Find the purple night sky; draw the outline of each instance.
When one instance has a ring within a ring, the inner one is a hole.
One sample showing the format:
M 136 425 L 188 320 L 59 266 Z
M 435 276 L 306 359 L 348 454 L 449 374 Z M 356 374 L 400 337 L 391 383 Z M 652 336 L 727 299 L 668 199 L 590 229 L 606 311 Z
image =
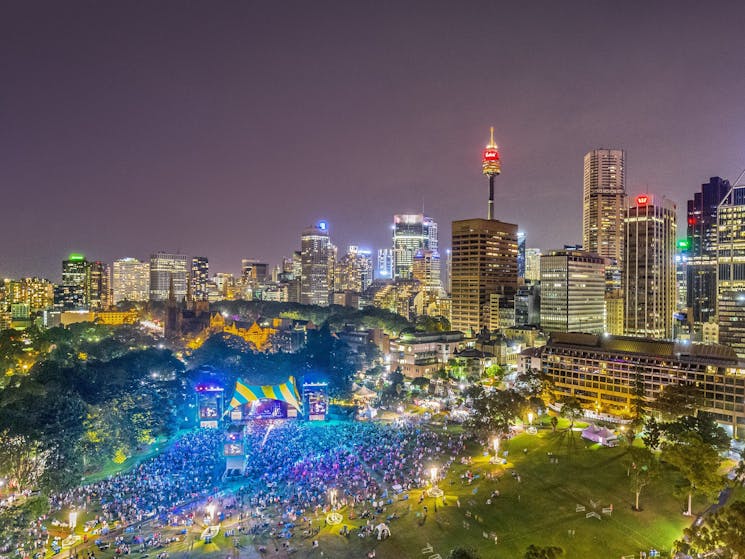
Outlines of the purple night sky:
M 480 173 L 480 154 L 492 124 L 502 153 L 503 173 L 497 180 L 496 218 L 518 223 L 528 236 L 528 246 L 550 248 L 580 241 L 582 156 L 593 146 L 626 148 L 629 194 L 645 191 L 670 196 L 680 207 L 712 174 L 734 179 L 745 164 L 745 72 L 744 4 L 735 2 L 395 2 L 49 1 L 5 1 L 0 19 L 0 182 L 3 211 L 0 220 L 0 276 L 40 275 L 58 280 L 62 257 L 74 250 L 107 262 L 124 255 L 144 258 L 157 249 L 209 256 L 212 271 L 237 271 L 242 256 L 275 262 L 299 247 L 300 230 L 321 218 L 330 221 L 333 241 L 342 249 L 349 243 L 375 249 L 390 245 L 391 214 L 424 210 L 439 222 L 442 248 L 448 247 L 451 220 L 486 215 L 487 183 Z

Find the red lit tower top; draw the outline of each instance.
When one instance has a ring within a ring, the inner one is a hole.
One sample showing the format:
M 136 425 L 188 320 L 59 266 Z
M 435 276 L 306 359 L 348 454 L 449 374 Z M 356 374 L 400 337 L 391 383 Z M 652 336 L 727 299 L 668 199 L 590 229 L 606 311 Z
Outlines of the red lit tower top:
M 499 175 L 501 172 L 501 165 L 498 147 L 494 141 L 494 127 L 490 127 L 490 140 L 489 142 L 483 151 L 482 160 L 482 171 L 484 175 L 490 176 Z

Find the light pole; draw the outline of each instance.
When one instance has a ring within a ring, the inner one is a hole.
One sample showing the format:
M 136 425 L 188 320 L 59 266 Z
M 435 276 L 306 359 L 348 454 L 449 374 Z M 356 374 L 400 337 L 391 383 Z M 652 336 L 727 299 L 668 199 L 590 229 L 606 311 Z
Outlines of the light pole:
M 213 521 L 216 508 L 214 504 L 210 502 L 205 508 L 206 511 L 209 517 L 210 523 L 210 525 Z
M 77 524 L 77 511 L 73 510 L 71 510 L 69 514 L 69 518 L 70 536 L 74 536 L 75 528 Z
M 532 411 L 530 412 L 528 412 L 528 418 L 529 426 L 532 426 L 533 418 L 534 420 L 534 415 Z
M 431 476 L 432 490 L 431 488 L 430 493 L 433 497 L 434 504 L 434 508 L 435 514 L 437 511 L 437 497 L 442 495 L 442 491 L 437 487 L 437 483 L 438 467 L 432 467 L 430 472 Z

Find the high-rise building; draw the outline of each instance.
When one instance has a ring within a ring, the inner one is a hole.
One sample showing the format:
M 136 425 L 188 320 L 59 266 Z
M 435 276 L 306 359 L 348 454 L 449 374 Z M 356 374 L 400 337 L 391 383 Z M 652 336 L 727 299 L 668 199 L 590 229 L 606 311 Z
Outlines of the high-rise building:
M 717 305 L 717 316 L 719 328 L 719 343 L 731 346 L 740 357 L 745 357 L 745 187 L 737 186 L 731 188 L 718 207 L 716 232 L 717 246 L 716 256 L 717 260 L 717 286 L 718 290 Z
M 526 236 L 524 232 L 518 231 L 518 258 L 517 262 L 518 268 L 518 278 L 524 279 L 526 272 Z
M 86 308 L 88 304 L 87 289 L 89 282 L 90 267 L 88 262 L 83 254 L 72 253 L 68 258 L 62 262 L 62 284 L 55 289 L 55 305 L 64 309 L 82 309 Z
M 517 225 L 494 220 L 476 218 L 456 221 L 452 223 L 451 318 L 451 325 L 454 330 L 467 331 L 473 329 L 477 332 L 493 323 L 490 316 L 490 309 L 493 294 L 499 296 L 499 306 L 506 309 L 512 308 L 514 317 L 514 298 L 517 287 Z
M 626 335 L 671 339 L 673 335 L 673 316 L 676 304 L 676 280 L 675 265 L 676 223 L 675 204 L 663 198 L 655 199 L 652 195 L 644 194 L 636 197 L 629 205 L 624 217 L 624 261 L 623 265 L 624 281 L 624 327 Z
M 250 287 L 255 288 L 265 282 L 267 278 L 268 268 L 268 264 L 254 259 L 241 259 L 241 278 L 244 283 Z
M 3 283 L 4 301 L 7 305 L 20 304 L 28 305 L 29 312 L 35 312 L 47 310 L 52 308 L 54 303 L 54 285 L 48 280 L 36 277 L 28 277 L 17 280 L 6 279 Z
M 419 249 L 438 250 L 437 225 L 432 218 L 419 214 L 398 214 L 394 216 L 393 231 L 393 262 L 392 269 L 393 279 L 411 279 L 413 275 L 413 260 L 416 253 Z
M 595 254 L 583 251 L 557 250 L 541 256 L 541 280 L 540 325 L 545 331 L 603 333 L 605 328 L 605 268 L 608 260 Z
M 373 278 L 373 274 L 372 255 L 370 251 L 362 250 L 356 246 L 352 245 L 348 247 L 347 253 L 340 258 L 336 264 L 336 271 L 334 277 L 335 282 L 334 291 L 340 292 L 349 291 L 360 293 L 364 291 L 371 285 Z
M 531 282 L 538 282 L 540 279 L 540 266 L 541 250 L 538 248 L 527 248 L 525 251 L 525 269 L 524 280 Z
M 329 269 L 329 265 L 332 260 L 333 251 L 329 236 L 328 225 L 326 221 L 320 221 L 317 225 L 307 228 L 303 233 L 301 239 L 301 268 L 300 303 L 324 306 L 329 305 L 329 296 L 331 292 L 330 277 L 333 277 Z
M 191 272 L 191 292 L 192 296 L 195 301 L 207 301 L 209 297 L 209 287 L 210 282 L 209 271 L 209 262 L 207 257 L 197 257 L 192 257 Z
M 110 279 L 110 271 L 109 267 L 106 263 L 99 261 L 89 262 L 89 270 L 86 282 L 85 294 L 87 307 L 92 310 L 103 310 L 108 309 L 111 304 Z
M 716 314 L 717 286 L 716 282 L 717 272 L 717 208 L 730 190 L 730 182 L 719 177 L 711 177 L 709 182 L 701 185 L 701 191 L 695 193 L 693 199 L 687 202 L 686 306 L 690 311 L 689 322 L 703 324 L 714 318 Z
M 173 277 L 173 292 L 177 302 L 183 300 L 187 293 L 187 286 L 190 279 L 192 259 L 186 255 L 158 252 L 150 256 L 150 301 L 168 301 L 170 281 Z
M 412 277 L 418 281 L 421 289 L 436 295 L 440 295 L 443 289 L 441 279 L 441 265 L 439 252 L 435 250 L 430 250 L 420 249 L 415 253 L 412 268 Z
M 114 261 L 113 266 L 112 282 L 113 300 L 114 304 L 124 301 L 140 302 L 149 300 L 150 265 L 146 262 L 142 262 L 134 258 L 127 257 Z
M 377 255 L 377 266 L 376 279 L 392 279 L 393 275 L 393 250 L 389 248 L 385 249 L 379 249 Z
M 584 156 L 583 191 L 583 250 L 597 254 L 611 260 L 606 269 L 606 288 L 611 290 L 620 288 L 621 273 L 619 269 L 623 261 L 623 216 L 627 203 L 627 197 L 625 183 L 625 151 L 618 149 L 593 149 Z

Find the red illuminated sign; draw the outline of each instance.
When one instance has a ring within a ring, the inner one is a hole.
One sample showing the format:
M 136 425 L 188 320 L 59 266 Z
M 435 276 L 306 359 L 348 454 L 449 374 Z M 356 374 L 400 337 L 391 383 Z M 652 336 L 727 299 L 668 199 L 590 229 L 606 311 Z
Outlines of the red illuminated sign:
M 697 221 L 695 217 L 689 217 L 688 220 L 688 224 L 691 225 L 696 225 Z
M 637 206 L 646 206 L 649 201 L 649 199 L 647 195 L 638 195 L 636 199 Z
M 499 159 L 499 154 L 497 149 L 492 148 L 488 148 L 484 150 L 483 155 L 483 160 L 486 161 L 498 161 Z

